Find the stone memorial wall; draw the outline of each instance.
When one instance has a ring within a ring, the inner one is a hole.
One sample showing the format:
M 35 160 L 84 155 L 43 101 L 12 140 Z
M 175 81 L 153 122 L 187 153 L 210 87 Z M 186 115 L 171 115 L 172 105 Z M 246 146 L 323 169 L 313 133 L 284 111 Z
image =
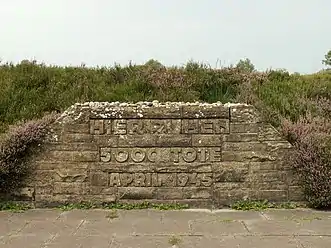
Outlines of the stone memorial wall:
M 266 199 L 273 201 L 301 201 L 302 195 L 286 159 L 291 150 L 291 145 L 271 126 L 263 122 L 257 112 L 252 106 L 241 104 L 161 103 L 156 101 L 133 104 L 123 103 L 102 103 L 96 102 L 76 104 L 63 113 L 53 126 L 50 134 L 42 148 L 42 152 L 31 162 L 33 166 L 33 174 L 27 183 L 27 187 L 22 190 L 38 205 L 50 205 L 69 202 L 93 201 L 98 202 L 136 202 L 145 201 L 159 203 L 187 203 L 193 207 L 218 207 L 245 199 L 259 200 Z

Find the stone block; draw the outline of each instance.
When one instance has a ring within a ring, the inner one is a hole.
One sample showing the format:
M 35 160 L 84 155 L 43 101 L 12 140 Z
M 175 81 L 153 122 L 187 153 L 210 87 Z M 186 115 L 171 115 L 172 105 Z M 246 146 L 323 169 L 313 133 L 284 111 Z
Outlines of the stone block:
M 258 138 L 258 134 L 256 133 L 231 133 L 229 134 L 225 134 L 224 137 L 224 142 L 250 142 L 259 141 Z
M 135 118 L 139 117 L 137 110 L 137 106 L 135 104 L 123 103 L 116 104 L 110 103 L 92 103 L 92 104 L 93 105 L 87 106 L 86 110 L 90 119 L 120 119 L 131 118 Z
M 35 170 L 27 179 L 26 183 L 30 184 L 28 185 L 33 185 L 40 186 L 47 185 L 54 182 L 54 171 L 52 170 Z
M 101 187 L 104 186 L 108 186 L 109 184 L 109 174 L 104 172 L 96 171 L 90 171 L 90 185 L 93 186 Z
M 304 193 L 302 187 L 298 186 L 290 186 L 289 189 L 288 198 L 289 196 L 289 201 L 292 201 L 301 202 L 305 201 Z
M 39 161 L 38 160 L 33 162 L 34 170 L 52 170 L 61 166 L 61 161 L 41 161 L 43 160 Z
M 178 104 L 160 104 L 156 103 L 150 106 L 146 105 L 138 105 L 137 108 L 137 114 L 138 118 L 149 118 L 156 119 L 154 118 L 164 119 L 168 119 L 181 118 L 181 109 L 182 107 Z
M 119 136 L 113 135 L 94 135 L 92 138 L 93 143 L 97 144 L 99 146 L 118 147 L 119 146 L 118 144 Z
M 234 123 L 258 123 L 262 122 L 262 119 L 258 112 L 253 106 L 243 105 L 238 105 L 236 106 L 231 106 L 230 109 L 230 121 Z
M 108 119 L 90 119 L 89 126 L 89 133 L 93 135 L 111 135 L 113 131 L 112 128 L 112 120 Z
M 186 134 L 213 134 L 217 135 L 218 134 L 228 134 L 229 132 L 229 120 L 227 119 L 183 119 L 182 118 L 181 123 L 182 121 L 181 128 L 182 126 L 181 133 Z
M 118 141 L 118 146 L 121 147 L 155 147 L 157 138 L 155 135 L 143 135 L 145 136 L 139 135 L 120 135 Z
M 35 187 L 35 193 L 36 197 L 34 198 L 37 198 L 37 196 L 44 195 L 52 195 L 54 192 L 54 183 L 50 183 L 47 185 L 39 185 Z
M 88 187 L 86 183 L 80 183 L 74 182 L 76 183 L 60 182 L 54 182 L 54 194 L 60 194 L 67 195 L 71 194 L 80 196 L 84 195 L 88 193 Z
M 157 188 L 155 194 L 155 199 L 164 200 L 175 200 L 179 199 L 179 200 L 184 198 L 184 195 L 183 188 L 171 188 L 163 187 L 161 188 Z
M 281 135 L 275 128 L 268 124 L 265 124 L 260 126 L 259 135 L 258 139 L 261 141 L 279 141 L 283 140 L 282 136 Z
M 280 150 L 282 152 L 289 152 L 290 149 L 294 147 L 288 142 L 286 141 L 263 141 L 262 143 L 267 146 L 267 150 L 270 151 L 275 151 Z
M 87 123 L 76 123 L 75 125 L 69 124 L 67 124 L 63 125 L 63 131 L 66 133 L 72 133 L 85 134 L 89 134 L 89 124 Z
M 217 189 L 214 190 L 213 197 L 214 202 L 217 207 L 228 206 L 236 202 L 248 199 L 249 197 L 249 191 L 243 188 L 243 189 L 238 188 L 234 190 L 225 190 L 217 188 Z
M 156 141 L 155 146 L 160 147 L 190 147 L 192 144 L 192 136 L 190 135 L 177 134 L 175 135 L 159 135 L 156 137 Z
M 247 161 L 256 162 L 263 162 L 276 161 L 277 159 L 277 157 L 273 156 L 263 152 L 255 151 L 237 151 L 239 152 L 231 151 L 222 151 L 222 161 L 226 161 L 243 162 Z
M 213 186 L 214 188 L 214 192 L 215 190 L 222 191 L 230 191 L 243 190 L 247 190 L 249 186 L 247 183 L 243 182 L 215 182 Z
M 144 200 L 151 199 L 155 198 L 157 194 L 157 190 L 156 188 L 148 187 L 149 188 L 141 187 L 120 187 L 118 188 L 117 197 L 119 199 L 125 199 L 140 200 Z
M 262 151 L 266 151 L 268 146 L 267 145 L 260 142 L 252 141 L 254 142 L 225 142 L 223 146 L 223 150 L 226 151 Z
M 55 144 L 50 144 L 48 145 L 48 149 L 52 151 L 97 151 L 98 149 L 98 148 L 97 144 L 93 143 L 53 143 Z
M 249 194 L 249 199 L 254 200 L 267 200 L 273 202 L 287 202 L 288 200 L 288 191 L 286 190 L 251 190 Z
M 181 190 L 183 190 L 183 198 L 186 199 L 211 199 L 212 197 L 212 189 L 208 187 L 202 188 L 204 187 L 185 187 Z
M 90 186 L 89 189 L 89 195 L 95 195 L 99 196 L 106 195 L 108 198 L 108 196 L 112 196 L 117 197 L 118 189 L 120 189 L 116 187 L 100 186 Z
M 260 124 L 258 123 L 232 123 L 231 121 L 230 126 L 230 133 L 254 133 L 256 134 L 260 132 Z
M 281 161 L 266 161 L 264 162 L 250 162 L 250 169 L 252 173 L 257 172 L 269 171 L 280 170 L 282 168 Z
M 52 151 L 48 153 L 47 153 L 45 157 L 43 158 L 44 162 L 46 160 L 66 162 L 68 161 L 71 162 L 97 162 L 98 160 L 98 152 L 92 151 Z
M 221 135 L 201 135 L 195 134 L 193 135 L 192 136 L 192 146 L 195 147 L 221 147 L 223 144 L 223 136 Z
M 216 169 L 214 166 L 213 170 L 214 174 L 213 173 L 214 183 L 233 182 L 244 182 L 246 181 L 249 174 L 249 164 L 247 163 L 243 163 L 229 162 L 231 163 L 222 162 Z
M 181 123 L 182 123 L 181 119 L 127 119 L 126 122 L 126 130 L 128 135 L 164 135 L 168 134 L 169 135 L 180 134 L 181 132 Z
M 58 168 L 54 170 L 54 175 L 53 177 L 55 182 L 69 182 L 67 183 L 76 182 L 87 182 L 88 180 L 88 171 L 85 169 L 65 168 Z
M 275 182 L 281 184 L 282 182 L 285 186 L 286 180 L 286 173 L 282 171 L 277 170 L 275 171 L 261 171 L 253 173 L 250 174 L 250 180 L 251 182 L 262 183 L 260 182 L 269 183 Z
M 92 142 L 93 136 L 89 134 L 75 133 L 66 133 L 62 135 L 61 141 L 64 142 L 72 143 L 77 142 Z
M 182 109 L 183 115 L 182 113 L 182 118 L 191 118 L 195 119 L 204 118 L 220 118 L 229 119 L 229 108 L 225 106 L 214 104 L 216 105 L 183 105 Z

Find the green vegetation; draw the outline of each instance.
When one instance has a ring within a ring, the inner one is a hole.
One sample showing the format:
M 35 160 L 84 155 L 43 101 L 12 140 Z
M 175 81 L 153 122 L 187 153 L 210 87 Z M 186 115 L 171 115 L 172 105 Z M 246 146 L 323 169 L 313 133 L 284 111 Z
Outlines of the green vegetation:
M 107 220 L 108 219 L 114 219 L 119 218 L 119 215 L 117 211 L 116 210 L 116 209 L 112 210 L 106 215 Z
M 23 123 L 11 128 L 0 140 L 0 193 L 5 194 L 20 188 L 30 171 L 29 162 L 32 154 L 37 151 L 41 142 L 42 142 L 47 130 L 48 125 L 55 119 L 55 115 L 48 115 L 43 118 L 38 120 L 33 120 Z
M 331 66 L 331 50 L 329 51 L 328 52 L 325 56 L 325 58 L 322 62 L 323 64 L 327 66 Z
M 147 209 L 168 210 L 178 210 L 187 209 L 189 205 L 183 204 L 157 204 L 148 202 L 134 203 L 110 203 L 100 204 L 89 202 L 84 203 L 70 204 L 65 204 L 58 207 L 59 208 L 64 211 L 69 211 L 75 209 L 93 209 L 102 208 L 100 209 L 127 210 Z
M 256 201 L 244 200 L 235 203 L 232 205 L 231 206 L 232 209 L 237 210 L 245 210 L 243 211 L 253 210 L 257 211 L 267 209 L 294 209 L 298 207 L 298 205 L 294 203 L 289 202 L 287 203 L 272 203 L 266 200 Z
M 9 202 L 11 201 L 1 202 L 0 200 L 0 211 L 6 211 L 17 212 L 21 212 L 25 211 L 29 209 L 32 209 L 32 206 L 29 204 L 25 203 Z
M 170 236 L 168 241 L 170 245 L 177 247 L 182 241 L 179 237 L 175 236 Z
M 166 67 L 157 61 L 151 60 L 144 65 L 135 65 L 89 68 L 83 67 L 66 67 L 48 66 L 31 61 L 23 61 L 16 65 L 7 63 L 0 65 L 0 133 L 6 133 L 5 138 L 0 139 L 0 183 L 7 185 L 16 182 L 12 186 L 21 181 L 20 177 L 25 174 L 26 168 L 17 160 L 29 144 L 35 144 L 41 140 L 43 131 L 46 127 L 42 124 L 24 124 L 20 132 L 14 132 L 8 131 L 10 125 L 16 125 L 20 122 L 42 117 L 49 113 L 56 112 L 61 112 L 76 102 L 95 101 L 123 101 L 132 102 L 154 100 L 165 101 L 244 102 L 256 106 L 266 119 L 281 131 L 296 149 L 295 153 L 290 162 L 299 174 L 308 203 L 314 207 L 321 208 L 330 207 L 331 203 L 331 77 L 330 69 L 310 75 L 291 74 L 285 70 L 271 70 L 263 72 L 257 72 L 249 58 L 238 62 L 236 66 L 218 69 L 211 68 L 207 65 L 191 62 L 181 67 Z M 331 52 L 327 52 L 323 61 L 326 66 L 330 66 Z M 30 142 L 29 133 L 35 137 Z M 24 173 L 20 173 L 22 167 Z

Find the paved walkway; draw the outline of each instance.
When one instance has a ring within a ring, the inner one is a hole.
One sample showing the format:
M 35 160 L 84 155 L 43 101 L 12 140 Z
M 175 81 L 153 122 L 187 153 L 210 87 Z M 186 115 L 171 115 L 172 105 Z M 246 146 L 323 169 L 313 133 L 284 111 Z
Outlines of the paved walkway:
M 98 210 L 76 210 L 65 212 L 57 210 L 31 210 L 23 213 L 0 212 L 0 248 L 7 248 L 103 248 L 168 248 L 172 247 L 187 248 L 199 247 L 208 248 L 230 247 L 251 248 L 288 248 L 292 247 L 309 248 L 331 248 L 331 212 L 317 212 L 309 210 L 271 210 L 260 212 L 246 212 L 223 210 L 213 212 L 203 211 L 165 211 L 143 210 L 122 211 Z

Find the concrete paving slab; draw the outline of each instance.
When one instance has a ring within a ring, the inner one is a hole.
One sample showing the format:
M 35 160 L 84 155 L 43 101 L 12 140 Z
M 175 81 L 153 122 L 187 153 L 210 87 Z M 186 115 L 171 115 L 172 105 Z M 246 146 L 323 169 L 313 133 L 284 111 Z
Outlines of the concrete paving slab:
M 118 234 L 130 235 L 134 232 L 132 226 L 123 224 L 122 223 L 116 224 L 118 223 L 110 221 L 105 219 L 104 219 L 102 220 L 93 221 L 89 220 L 85 220 L 82 224 L 77 230 L 74 235 L 83 237 L 86 236 L 112 236 Z
M 177 221 L 176 219 L 169 220 L 171 219 L 162 220 L 144 219 L 146 220 L 133 221 L 134 234 L 139 235 L 171 235 L 175 233 L 179 235 L 190 235 L 191 233 L 190 227 L 188 222 L 181 221 Z
M 245 235 L 249 234 L 249 232 L 246 228 L 241 221 L 225 220 L 227 221 L 217 220 L 212 221 L 206 220 L 208 221 L 195 221 L 191 223 L 192 233 L 192 234 L 196 235 L 200 235 L 208 237 L 210 236 L 214 237 L 218 237 L 230 235 Z
M 232 248 L 238 247 L 237 241 L 236 240 L 234 236 L 227 236 L 215 238 L 207 237 L 197 237 L 187 236 L 185 237 L 181 237 L 181 240 L 177 246 L 179 248 L 196 248 L 207 247 L 205 248 L 213 247 L 217 248 L 222 247 L 234 247 Z
M 80 222 L 76 220 L 77 221 L 66 221 L 68 222 L 60 221 L 49 221 L 45 220 L 47 221 L 33 221 L 27 224 L 20 232 L 21 235 L 29 235 L 38 233 L 40 235 L 53 235 L 53 236 L 57 234 L 60 235 L 60 234 L 73 235 L 77 230 L 80 225 Z
M 81 210 L 73 209 L 75 210 L 68 211 L 64 211 L 60 214 L 59 219 L 60 220 L 66 221 L 69 220 L 84 220 L 86 219 L 88 214 L 92 212 L 90 211 L 85 210 Z
M 125 237 L 115 237 L 113 241 L 110 246 L 110 248 L 170 248 L 173 246 L 169 244 L 169 237 L 163 236 L 138 236 L 132 237 L 129 236 Z
M 40 248 L 44 246 L 47 242 L 53 238 L 53 236 L 51 235 L 44 235 L 46 234 L 41 235 L 36 233 L 37 234 L 29 235 L 12 235 L 4 239 L 4 243 L 2 244 L 1 248 L 17 248 L 21 247 L 28 248 Z
M 279 236 L 284 235 L 282 236 L 297 235 L 313 235 L 317 233 L 312 229 L 295 222 L 289 221 L 272 221 L 268 220 L 264 221 L 258 221 L 260 222 L 245 220 L 247 221 L 243 221 L 245 224 L 250 233 L 257 235 L 266 235 Z
M 304 220 L 325 219 L 330 219 L 331 221 L 331 211 L 314 211 L 310 209 L 299 209 L 287 210 L 283 209 L 285 210 L 266 210 L 262 211 L 262 213 L 267 219 L 272 220 L 292 220 L 296 221 Z
M 6 211 L 0 211 L 0 219 L 3 220 L 7 220 L 14 214 L 12 212 Z
M 44 248 L 109 248 L 111 243 L 113 239 L 112 237 L 102 236 L 88 236 L 80 237 L 74 236 L 76 237 L 70 236 L 62 236 L 60 235 L 55 238 L 50 242 L 45 245 Z
M 205 220 L 207 219 L 214 220 L 216 215 L 211 212 L 207 212 L 189 211 L 165 211 L 163 212 L 162 213 L 162 218 L 163 220 L 167 220 L 171 219 L 172 220 L 174 219 L 179 221 L 183 221 L 187 222 L 197 220 Z
M 331 219 L 319 219 L 317 220 L 304 220 L 300 222 L 299 223 L 301 229 L 310 230 L 313 235 L 331 236 Z M 330 246 L 331 248 L 331 243 Z
M 0 218 L 0 236 L 12 235 L 18 232 L 25 227 L 28 223 L 27 221 L 23 220 L 19 220 L 13 221 L 9 219 L 4 219 Z
M 231 220 L 235 221 L 246 220 L 255 220 L 260 221 L 265 220 L 265 217 L 258 211 L 215 211 L 214 214 L 218 220 Z
M 291 236 L 239 236 L 241 237 L 236 237 L 236 243 L 237 247 L 244 248 L 297 248 L 303 248 L 298 240 Z
M 190 248 L 207 246 L 211 248 L 216 247 L 262 248 L 266 247 L 271 248 L 326 248 L 331 247 L 331 223 L 330 212 L 307 210 L 270 210 L 261 212 L 247 211 L 231 211 L 227 210 L 215 211 L 177 211 L 135 210 L 130 211 L 118 210 L 75 210 L 64 212 L 57 210 L 30 210 L 23 213 L 0 212 L 0 248 L 22 247 L 33 248 L 91 248 L 143 247 Z
M 11 216 L 11 220 L 16 220 L 35 221 L 45 221 L 45 220 L 49 221 L 53 221 L 59 218 L 59 217 L 62 212 L 61 210 L 43 209 L 30 209 L 32 210 L 28 210 L 21 213 L 15 213 Z
M 331 237 L 329 236 L 307 236 L 306 237 L 302 237 L 298 238 L 298 239 L 303 246 L 305 248 L 327 248 L 331 247 Z

